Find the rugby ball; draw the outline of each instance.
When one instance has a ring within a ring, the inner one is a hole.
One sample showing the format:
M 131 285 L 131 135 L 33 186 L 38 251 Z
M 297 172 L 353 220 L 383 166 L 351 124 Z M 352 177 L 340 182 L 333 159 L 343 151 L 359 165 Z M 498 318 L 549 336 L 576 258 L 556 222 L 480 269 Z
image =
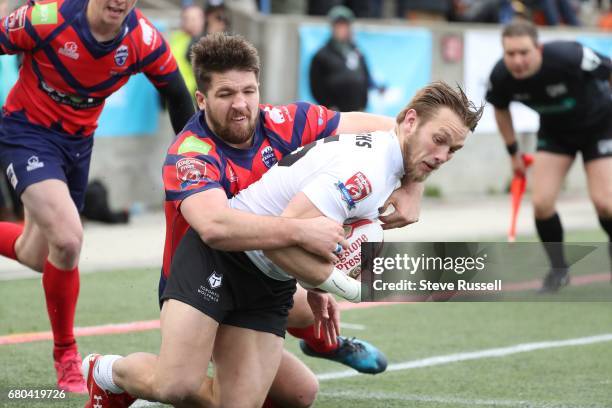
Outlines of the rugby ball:
M 353 278 L 360 279 L 361 271 L 361 244 L 364 242 L 383 242 L 383 230 L 380 224 L 376 221 L 365 219 L 360 219 L 344 224 L 345 236 L 348 242 L 348 247 L 338 254 L 339 260 L 334 264 L 336 268 Z

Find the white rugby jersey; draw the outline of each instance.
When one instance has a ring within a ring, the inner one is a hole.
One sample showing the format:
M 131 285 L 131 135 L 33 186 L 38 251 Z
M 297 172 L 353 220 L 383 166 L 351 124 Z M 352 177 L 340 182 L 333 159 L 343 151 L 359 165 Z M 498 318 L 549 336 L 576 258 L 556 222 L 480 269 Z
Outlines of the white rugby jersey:
M 230 200 L 230 207 L 260 215 L 280 216 L 293 197 L 299 192 L 303 192 L 322 214 L 341 223 L 351 219 L 375 219 L 379 216 L 378 210 L 397 187 L 404 174 L 403 161 L 398 138 L 394 131 L 379 131 L 366 134 L 350 134 L 330 136 L 300 148 L 285 157 L 262 176 L 260 180 L 243 190 Z M 263 255 L 262 250 L 246 251 L 249 257 L 260 270 L 270 277 L 279 280 L 293 279 Z

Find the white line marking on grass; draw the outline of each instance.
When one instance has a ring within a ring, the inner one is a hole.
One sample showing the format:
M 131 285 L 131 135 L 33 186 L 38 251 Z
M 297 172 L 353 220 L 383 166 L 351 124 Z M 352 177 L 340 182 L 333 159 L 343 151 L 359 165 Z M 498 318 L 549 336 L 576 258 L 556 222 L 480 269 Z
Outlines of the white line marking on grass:
M 143 408 L 164 407 L 170 407 L 170 405 L 162 404 L 164 403 L 154 402 L 139 399 L 134 402 L 130 407 L 135 408 Z
M 506 347 L 489 349 L 471 352 L 464 352 L 446 355 L 436 356 L 415 360 L 392 364 L 388 366 L 386 372 L 414 369 L 452 363 L 462 361 L 475 360 L 493 357 L 502 357 L 514 354 L 544 349 L 592 344 L 596 343 L 612 341 L 612 333 L 599 335 L 565 340 L 530 343 L 524 343 Z M 357 376 L 361 374 L 353 370 L 342 370 L 344 371 L 331 372 L 317 375 L 317 378 L 321 381 L 333 380 Z
M 340 327 L 343 328 L 355 330 L 365 330 L 367 326 L 359 324 L 349 323 L 340 322 Z
M 570 405 L 561 403 L 538 402 L 514 400 L 484 399 L 475 399 L 440 396 L 418 395 L 404 394 L 389 392 L 353 391 L 320 391 L 319 396 L 335 398 L 344 398 L 364 400 L 408 402 L 419 402 L 445 404 L 452 406 L 462 405 L 469 406 L 500 406 L 518 408 L 581 408 L 574 404 Z M 604 408 L 604 406 L 589 404 L 587 408 Z

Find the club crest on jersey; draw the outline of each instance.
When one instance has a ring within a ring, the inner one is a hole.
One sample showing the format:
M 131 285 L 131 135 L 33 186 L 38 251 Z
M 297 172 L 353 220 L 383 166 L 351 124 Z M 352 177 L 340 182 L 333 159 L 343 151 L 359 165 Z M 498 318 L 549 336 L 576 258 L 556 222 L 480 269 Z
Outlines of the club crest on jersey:
M 263 163 L 265 164 L 267 168 L 271 168 L 273 165 L 277 163 L 277 159 L 271 146 L 267 146 L 261 151 L 261 155 Z
M 372 190 L 371 184 L 367 177 L 361 172 L 357 172 L 344 183 L 340 182 L 336 183 L 337 188 L 339 189 L 343 200 L 347 203 L 349 210 L 354 208 L 357 202 L 361 201 L 371 194 Z
M 176 162 L 177 177 L 181 183 L 179 188 L 184 189 L 191 185 L 199 183 L 206 175 L 206 163 L 196 158 L 183 158 Z
M 71 41 L 65 43 L 63 47 L 61 47 L 58 51 L 59 54 L 65 56 L 74 60 L 76 60 L 79 58 L 78 47 L 76 43 Z
M 115 52 L 114 59 L 117 66 L 123 66 L 125 63 L 127 59 L 129 54 L 128 47 L 125 45 L 120 45 Z

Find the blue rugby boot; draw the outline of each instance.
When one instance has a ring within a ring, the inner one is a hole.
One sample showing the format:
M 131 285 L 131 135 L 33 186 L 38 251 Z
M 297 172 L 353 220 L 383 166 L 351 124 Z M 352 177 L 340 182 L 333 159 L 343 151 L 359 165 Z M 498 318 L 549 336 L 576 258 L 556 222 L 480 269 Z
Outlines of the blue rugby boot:
M 377 374 L 385 371 L 387 367 L 387 360 L 385 356 L 381 351 L 371 344 L 365 341 L 354 338 L 347 338 L 339 335 L 337 339 L 339 345 L 336 350 L 326 353 L 318 352 L 314 350 L 303 340 L 300 341 L 300 347 L 305 354 L 312 357 L 322 358 L 338 362 L 348 366 L 356 370 L 361 373 L 372 374 Z

